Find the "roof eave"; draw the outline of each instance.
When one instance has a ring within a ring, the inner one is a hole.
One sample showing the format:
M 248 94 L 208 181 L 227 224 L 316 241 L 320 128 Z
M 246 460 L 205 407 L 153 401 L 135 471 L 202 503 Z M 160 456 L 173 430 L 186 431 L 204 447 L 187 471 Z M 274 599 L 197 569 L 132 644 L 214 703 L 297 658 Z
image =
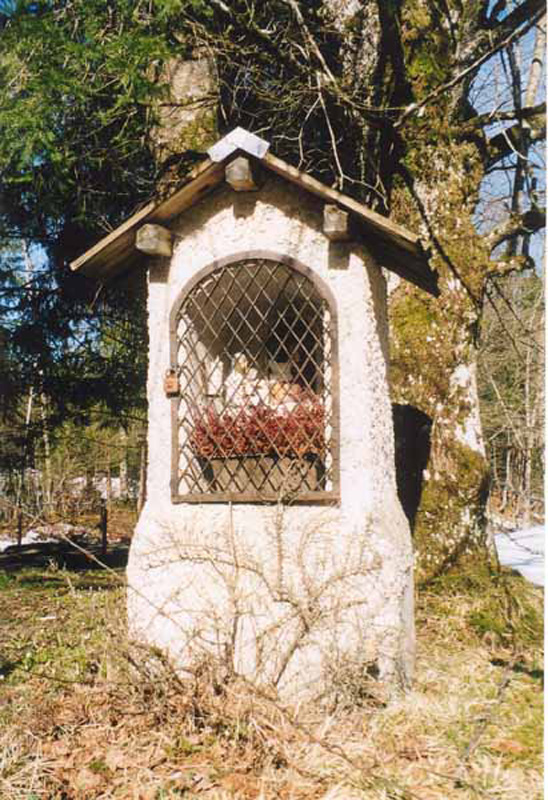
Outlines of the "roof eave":
M 436 272 L 431 269 L 428 262 L 429 255 L 424 249 L 419 237 L 347 196 L 327 186 L 268 152 L 268 143 L 243 129 L 236 129 L 210 149 L 208 158 L 190 172 L 184 185 L 168 197 L 151 201 L 72 263 L 71 269 L 103 283 L 108 282 L 130 267 L 135 258 L 135 239 L 137 228 L 146 223 L 166 224 L 196 203 L 224 179 L 224 170 L 227 163 L 242 152 L 257 160 L 269 170 L 325 201 L 339 206 L 350 213 L 367 239 L 367 243 L 380 264 L 433 295 L 439 295 Z
M 108 281 L 119 272 L 118 265 L 126 262 L 134 252 L 135 237 L 137 228 L 146 223 L 165 224 L 191 206 L 209 190 L 222 180 L 224 162 L 215 163 L 209 158 L 193 169 L 189 174 L 187 180 L 183 186 L 165 199 L 153 199 L 95 245 L 69 264 L 71 269 L 88 277 L 92 277 L 102 282 Z

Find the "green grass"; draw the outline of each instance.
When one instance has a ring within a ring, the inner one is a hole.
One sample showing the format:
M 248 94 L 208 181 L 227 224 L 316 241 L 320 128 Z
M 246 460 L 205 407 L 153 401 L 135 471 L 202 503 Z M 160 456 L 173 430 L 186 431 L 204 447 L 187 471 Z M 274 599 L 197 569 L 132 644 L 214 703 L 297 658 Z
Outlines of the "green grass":
M 50 680 L 84 682 L 92 677 L 104 649 L 104 630 L 99 623 L 102 617 L 107 617 L 113 603 L 117 604 L 115 615 L 120 613 L 119 602 L 123 595 L 121 578 L 104 573 L 71 573 L 61 570 L 24 570 L 17 573 L 6 576 L 0 587 L 2 601 L 0 605 L 0 625 L 3 631 L 2 663 L 0 673 L 8 685 L 26 681 L 30 676 L 47 675 Z
M 297 719 L 282 707 L 236 683 L 222 691 L 198 680 L 184 685 L 164 667 L 161 657 L 150 654 L 148 661 L 126 641 L 124 573 L 93 571 L 78 573 L 56 568 L 27 570 L 0 575 L 0 624 L 3 634 L 0 662 L 0 799 L 5 800 L 76 800 L 80 798 L 247 798 L 315 800 L 327 795 L 334 800 L 404 798 L 426 800 L 534 800 L 541 797 L 542 753 L 542 592 L 508 572 L 499 573 L 471 564 L 424 587 L 417 599 L 417 674 L 413 690 L 386 703 L 365 696 L 359 707 L 334 709 L 332 715 L 319 717 L 316 709 L 299 708 Z

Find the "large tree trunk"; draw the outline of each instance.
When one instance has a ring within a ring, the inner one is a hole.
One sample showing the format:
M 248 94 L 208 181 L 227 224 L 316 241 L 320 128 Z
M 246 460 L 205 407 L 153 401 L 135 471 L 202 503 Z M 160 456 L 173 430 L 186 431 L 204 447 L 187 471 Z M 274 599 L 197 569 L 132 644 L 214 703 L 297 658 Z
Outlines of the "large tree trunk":
M 489 266 L 489 252 L 474 229 L 472 218 L 483 173 L 480 155 L 474 142 L 450 142 L 439 134 L 443 119 L 458 118 L 467 84 L 458 84 L 441 98 L 437 109 L 395 134 L 391 128 L 363 124 L 358 146 L 349 158 L 359 159 L 365 150 L 369 169 L 360 176 L 367 186 L 377 185 L 377 193 L 361 189 L 362 199 L 422 234 L 432 247 L 433 261 L 440 274 L 441 298 L 434 299 L 401 281 L 390 295 L 392 393 L 394 402 L 415 406 L 433 419 L 429 464 L 424 472 L 424 489 L 415 522 L 415 545 L 420 576 L 427 577 L 448 567 L 467 551 L 482 549 L 485 533 L 484 514 L 488 483 L 488 468 L 482 436 L 476 375 L 477 339 L 481 309 L 482 284 Z M 428 85 L 425 74 L 409 73 L 410 55 L 405 48 L 406 33 L 417 35 L 414 4 L 357 3 L 352 0 L 328 0 L 327 5 L 337 12 L 341 32 L 351 28 L 355 35 L 344 38 L 343 81 L 370 106 L 398 105 L 420 99 Z M 473 17 L 461 16 L 460 30 L 453 26 L 453 36 L 459 36 L 461 49 L 474 38 Z M 423 41 L 420 46 L 433 62 L 443 54 Z
M 191 92 L 186 78 L 180 82 L 185 94 L 205 101 L 210 113 L 214 85 L 218 86 L 221 127 L 230 129 L 240 124 L 268 137 L 276 153 L 420 233 L 431 247 L 433 264 L 440 274 L 441 298 L 435 299 L 402 282 L 389 284 L 392 349 L 392 390 L 394 402 L 414 406 L 433 420 L 431 453 L 414 530 L 419 568 L 425 577 L 443 570 L 468 550 L 480 551 L 484 542 L 484 514 L 488 483 L 488 468 L 482 439 L 476 378 L 478 335 L 486 280 L 493 271 L 522 267 L 525 259 L 489 260 L 500 232 L 487 239 L 479 235 L 472 220 L 486 168 L 509 151 L 507 137 L 486 140 L 468 99 L 475 64 L 489 55 L 513 30 L 524 29 L 542 15 L 541 0 L 526 0 L 500 21 L 488 2 L 463 5 L 418 3 L 414 0 L 325 0 L 309 4 L 284 0 L 260 8 L 214 1 L 216 25 L 195 26 L 198 52 L 216 53 L 216 68 L 181 66 L 184 74 L 197 77 Z M 525 106 L 534 106 L 538 76 L 536 65 L 524 96 Z M 186 148 L 206 149 L 213 126 L 202 126 L 202 135 Z M 196 130 L 195 121 L 187 116 L 177 138 L 180 145 Z M 540 133 L 538 115 L 527 115 L 528 144 Z
M 157 123 L 150 131 L 152 148 L 161 177 L 158 190 L 169 192 L 172 188 L 176 188 L 198 154 L 205 151 L 217 138 L 218 88 L 214 61 L 198 48 L 190 59 L 173 58 L 164 67 L 158 77 L 159 82 L 165 85 L 166 90 L 161 102 L 156 104 Z
M 488 495 L 489 473 L 481 429 L 476 376 L 476 349 L 472 336 L 464 329 L 448 337 L 447 311 L 430 313 L 430 304 L 415 296 L 414 290 L 401 289 L 391 296 L 393 395 L 396 402 L 404 402 L 423 410 L 433 419 L 430 458 L 423 475 L 422 495 L 415 522 L 414 536 L 419 577 L 424 578 L 438 574 L 452 565 L 465 553 L 482 551 L 485 541 L 485 507 Z M 444 299 L 450 308 L 451 295 L 449 291 Z
M 488 492 L 488 466 L 481 428 L 476 370 L 482 287 L 489 265 L 489 252 L 474 228 L 471 219 L 482 173 L 474 146 L 467 143 L 448 145 L 441 143 L 436 148 L 415 146 L 415 178 L 406 189 L 397 191 L 394 198 L 399 218 L 413 218 L 412 227 L 427 236 L 433 244 L 433 260 L 440 276 L 441 298 L 434 299 L 401 282 L 390 296 L 392 389 L 395 402 L 405 402 L 420 409 L 432 418 L 432 444 L 414 531 L 419 575 L 424 578 L 437 574 L 455 563 L 463 554 L 482 551 L 485 544 L 485 508 Z M 410 215 L 408 188 L 415 199 L 415 209 Z

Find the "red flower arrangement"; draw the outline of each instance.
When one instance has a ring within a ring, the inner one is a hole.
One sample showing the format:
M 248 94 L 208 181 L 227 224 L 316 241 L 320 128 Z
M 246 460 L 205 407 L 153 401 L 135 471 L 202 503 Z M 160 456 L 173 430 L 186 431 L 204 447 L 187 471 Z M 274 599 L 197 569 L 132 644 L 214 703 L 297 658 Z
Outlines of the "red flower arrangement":
M 206 410 L 203 417 L 196 419 L 194 429 L 190 437 L 190 445 L 195 455 L 206 459 L 266 455 L 303 457 L 306 453 L 320 455 L 325 451 L 325 411 L 319 400 L 315 397 L 302 402 L 292 409 L 275 409 L 263 404 L 247 407 L 234 412 L 226 411 L 220 414 L 210 407 Z

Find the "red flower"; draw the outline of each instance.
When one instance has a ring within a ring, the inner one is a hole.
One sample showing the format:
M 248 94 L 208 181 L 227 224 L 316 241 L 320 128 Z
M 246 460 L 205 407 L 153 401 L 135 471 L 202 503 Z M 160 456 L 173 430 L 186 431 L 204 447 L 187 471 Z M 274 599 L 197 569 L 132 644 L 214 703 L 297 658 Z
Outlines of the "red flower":
M 301 457 L 307 454 L 321 455 L 325 449 L 325 410 L 316 396 L 310 394 L 293 409 L 273 409 L 265 405 L 250 406 L 235 413 L 228 411 L 219 414 L 212 407 L 205 410 L 203 416 L 195 419 L 194 428 L 189 439 L 190 446 L 195 455 L 208 459 L 264 455 Z

